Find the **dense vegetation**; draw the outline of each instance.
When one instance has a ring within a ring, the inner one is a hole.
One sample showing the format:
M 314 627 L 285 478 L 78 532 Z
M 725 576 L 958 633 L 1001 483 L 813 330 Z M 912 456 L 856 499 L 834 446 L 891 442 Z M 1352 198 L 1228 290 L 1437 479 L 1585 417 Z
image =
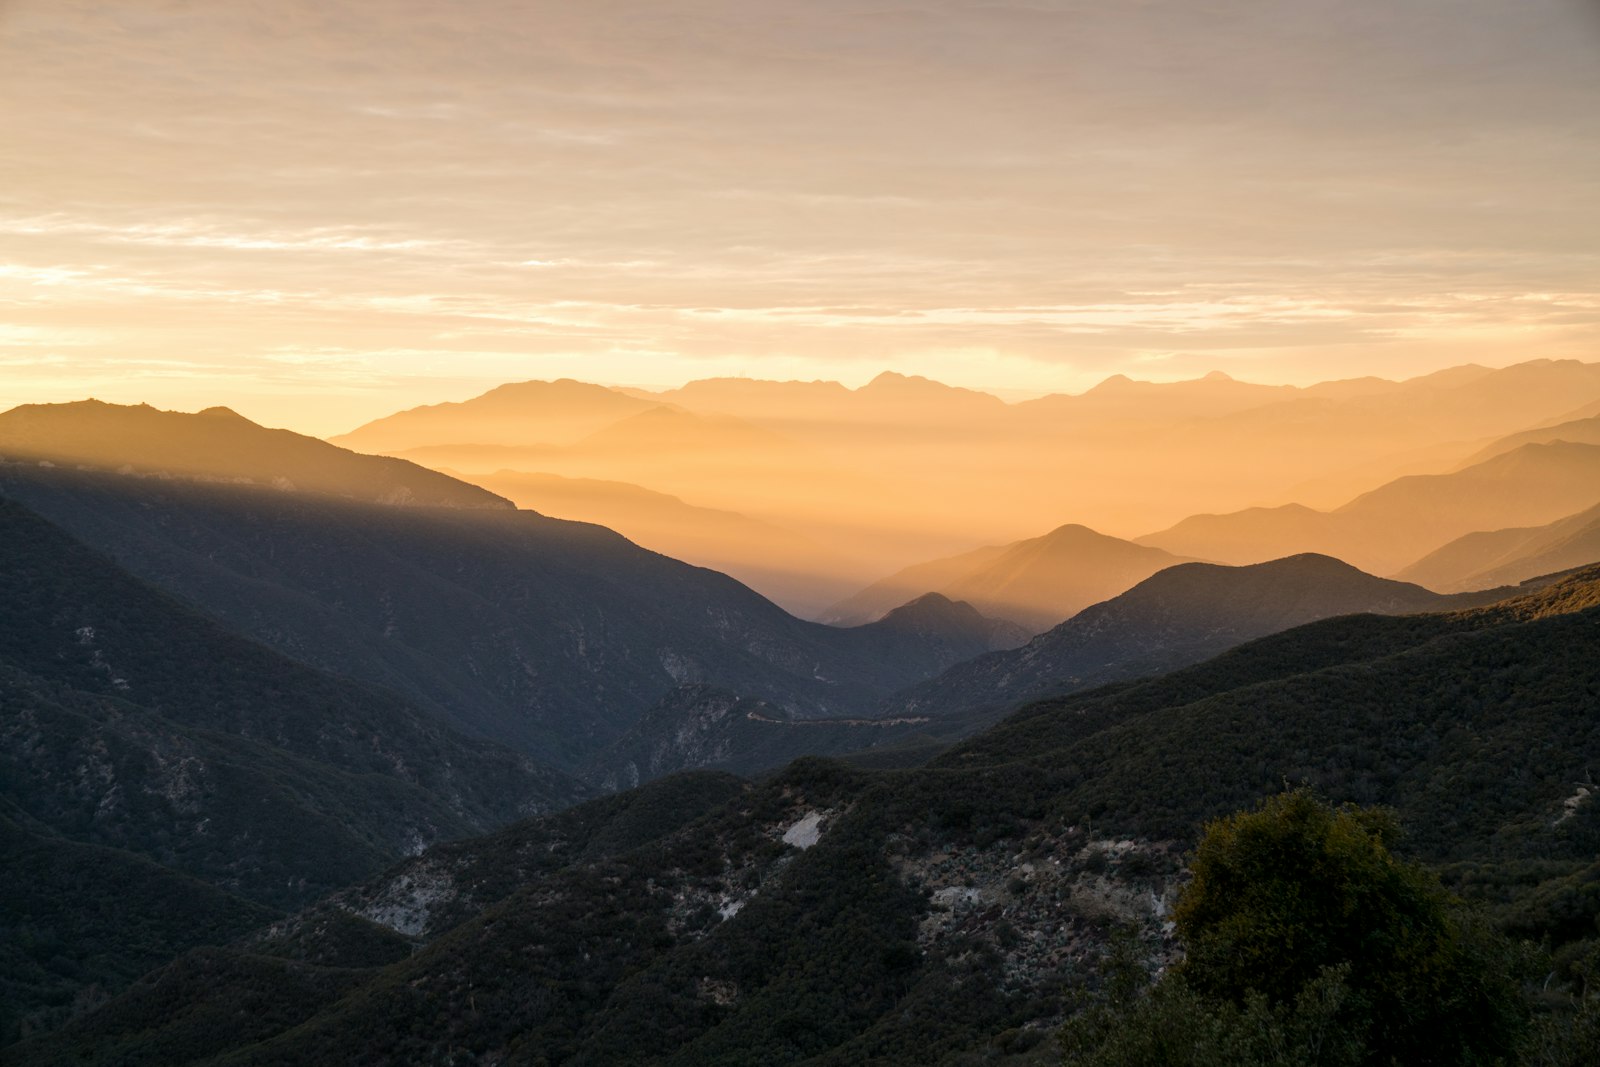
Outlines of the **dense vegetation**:
M 1062 1036 L 1069 1063 L 1089 1065 L 1295 1062 L 1306 1065 L 1493 1064 L 1513 1055 L 1526 1024 L 1526 1006 L 1512 969 L 1515 954 L 1475 925 L 1425 868 L 1397 860 L 1389 849 L 1399 829 L 1391 814 L 1378 809 L 1331 808 L 1303 789 L 1270 798 L 1257 809 L 1210 823 L 1191 863 L 1192 878 L 1178 901 L 1173 918 L 1186 955 L 1142 1004 L 1119 990 L 1121 1004 L 1082 1013 L 1068 1024 Z
M 137 580 L 14 502 L 0 499 L 0 713 L 0 830 L 5 836 L 3 885 L 0 1038 L 61 1018 L 74 1005 L 86 1007 L 190 946 L 227 941 L 285 908 L 302 906 L 434 841 L 481 832 L 525 815 L 568 805 L 586 792 L 577 783 L 512 751 L 444 729 L 396 696 L 318 672 L 234 634 Z
M 1580 784 L 1600 757 L 1600 573 L 1586 573 L 1504 606 L 1446 616 L 1340 618 L 1299 628 L 1165 677 L 1034 706 L 920 770 L 870 771 L 803 759 L 770 780 L 720 797 L 716 778 L 690 782 L 687 821 L 669 819 L 603 855 L 564 841 L 593 835 L 546 818 L 487 842 L 433 850 L 343 899 L 366 919 L 397 921 L 396 901 L 425 909 L 416 952 L 386 963 L 380 937 L 312 919 L 281 935 L 292 951 L 255 939 L 209 959 L 213 974 L 255 974 L 259 957 L 301 970 L 277 1001 L 259 978 L 193 983 L 194 962 L 179 962 L 50 1038 L 11 1049 L 19 1063 L 103 1062 L 160 1051 L 166 1063 L 206 1062 L 221 1052 L 214 1031 L 188 1032 L 189 1020 L 248 1010 L 263 1023 L 228 1044 L 228 1063 L 415 1062 L 949 1064 L 1052 1055 L 1047 1035 L 1078 1002 L 1114 992 L 1116 929 L 1135 926 L 1133 959 L 1146 973 L 1177 958 L 1160 925 L 1203 826 L 1304 780 L 1332 802 L 1392 807 L 1405 836 L 1367 817 L 1311 814 L 1298 822 L 1328 845 L 1355 882 L 1377 880 L 1381 894 L 1333 899 L 1371 917 L 1413 916 L 1417 937 L 1355 951 L 1325 930 L 1317 968 L 1293 972 L 1258 998 L 1219 968 L 1122 1000 L 1153 1028 L 1212 1034 L 1215 1056 L 1297 1048 L 1358 1008 L 1368 1013 L 1362 1041 L 1389 1040 L 1402 1023 L 1373 1013 L 1381 991 L 1413 1010 L 1431 1010 L 1416 975 L 1469 976 L 1479 932 L 1412 863 L 1427 863 L 1496 930 L 1548 945 L 1553 959 L 1522 1054 L 1525 1063 L 1575 1063 L 1591 1016 L 1559 1010 L 1595 948 L 1594 856 L 1600 852 L 1600 812 Z M 1200 862 L 1203 880 L 1257 915 L 1305 923 L 1304 911 L 1277 912 L 1232 887 L 1236 869 L 1268 876 L 1244 851 L 1214 848 Z M 1192 906 L 1178 914 L 1202 961 L 1210 938 L 1239 935 L 1229 914 Z M 1498 997 L 1497 977 L 1463 989 L 1459 1007 Z M 607 822 L 632 808 L 578 809 L 553 819 Z M 1358 1062 L 1378 1045 L 1348 1045 L 1324 1062 Z
M 71 842 L 43 833 L 32 833 L 0 814 L 0 855 L 5 856 L 5 876 L 0 878 L 0 1045 L 52 1028 L 73 1015 L 103 1002 L 139 975 L 201 945 L 225 943 L 274 918 L 273 911 L 124 851 Z
M 131 577 L 14 502 L 0 500 L 0 596 L 8 606 L 0 635 L 0 689 L 7 712 L 0 724 L 0 794 L 33 819 L 72 839 L 128 849 L 265 901 L 298 905 L 360 877 L 423 843 L 489 828 L 526 814 L 566 805 L 582 793 L 575 782 L 498 746 L 464 737 L 435 724 L 394 696 L 312 670 L 232 633 Z

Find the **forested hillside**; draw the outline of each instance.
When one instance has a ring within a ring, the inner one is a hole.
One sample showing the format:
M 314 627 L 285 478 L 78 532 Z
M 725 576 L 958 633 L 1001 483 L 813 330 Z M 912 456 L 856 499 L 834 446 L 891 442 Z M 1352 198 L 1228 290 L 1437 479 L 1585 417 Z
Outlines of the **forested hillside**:
M 868 772 L 810 759 L 634 849 L 554 868 L 512 857 L 555 829 L 520 828 L 501 845 L 428 853 L 344 901 L 359 914 L 423 945 L 405 960 L 336 971 L 337 940 L 316 951 L 315 923 L 285 934 L 298 948 L 259 941 L 178 962 L 49 1040 L 15 1049 L 24 1064 L 154 1054 L 172 1063 L 204 1062 L 230 1048 L 239 1063 L 344 1062 L 361 1056 L 524 1058 L 560 1063 L 922 1063 L 994 1049 L 1036 1048 L 1079 989 L 1093 986 L 1116 929 L 1131 925 L 1148 961 L 1173 958 L 1160 927 L 1181 882 L 1182 857 L 1207 821 L 1303 781 L 1331 800 L 1390 805 L 1406 830 L 1402 853 L 1433 866 L 1505 932 L 1562 945 L 1590 939 L 1600 819 L 1585 778 L 1600 754 L 1600 572 L 1590 571 L 1502 605 L 1451 614 L 1341 617 L 1286 631 L 1171 675 L 1032 706 L 920 771 Z M 233 1041 L 184 1021 L 225 1015 L 262 988 L 248 978 L 268 958 L 299 976 Z M 171 1023 L 152 1026 L 173 999 L 188 1006 Z M 280 953 L 323 962 L 283 964 Z M 315 991 L 337 973 L 338 990 Z

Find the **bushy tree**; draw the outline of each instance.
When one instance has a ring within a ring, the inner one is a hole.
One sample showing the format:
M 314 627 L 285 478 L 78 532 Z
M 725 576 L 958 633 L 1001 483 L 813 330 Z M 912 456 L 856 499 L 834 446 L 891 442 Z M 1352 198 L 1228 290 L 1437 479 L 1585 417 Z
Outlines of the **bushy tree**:
M 1526 1022 L 1525 1002 L 1510 972 L 1514 954 L 1463 910 L 1426 869 L 1399 860 L 1389 850 L 1399 831 L 1387 811 L 1332 806 L 1299 789 L 1208 825 L 1192 862 L 1193 877 L 1173 915 L 1186 954 L 1184 962 L 1145 999 L 1096 1023 L 1091 1015 L 1063 1032 L 1068 1062 L 1102 1065 L 1146 1063 L 1461 1065 L 1493 1064 L 1510 1057 Z M 1091 1050 L 1085 1028 L 1099 1025 L 1104 1040 Z

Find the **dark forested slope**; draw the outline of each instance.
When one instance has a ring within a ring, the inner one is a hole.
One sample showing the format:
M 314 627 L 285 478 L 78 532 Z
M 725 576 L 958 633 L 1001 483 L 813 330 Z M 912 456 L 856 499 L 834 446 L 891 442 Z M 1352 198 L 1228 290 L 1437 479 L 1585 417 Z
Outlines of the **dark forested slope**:
M 440 838 L 486 829 L 520 816 L 569 804 L 583 793 L 574 781 L 504 747 L 455 734 L 389 694 L 319 672 L 232 633 L 142 583 L 14 501 L 0 499 L 0 735 L 0 794 L 29 818 L 72 840 L 127 849 L 257 899 L 277 903 L 301 903 Z
M 885 707 L 889 715 L 942 716 L 984 708 L 1006 710 L 1027 699 L 1155 673 L 1205 659 L 1248 640 L 1322 618 L 1361 612 L 1400 614 L 1485 603 L 1508 595 L 1512 589 L 1452 599 L 1414 585 L 1373 577 L 1330 557 L 1307 554 L 1240 568 L 1196 563 L 1169 567 L 1117 597 L 1087 609 L 1020 648 L 994 653 L 962 664 L 893 698 Z
M 862 714 L 891 692 L 931 676 L 962 659 L 996 646 L 998 630 L 969 609 L 927 607 L 865 627 L 841 629 L 800 621 L 727 576 L 652 553 L 603 528 L 512 510 L 385 507 L 303 494 L 14 465 L 0 468 L 0 487 L 142 577 L 195 603 L 239 630 L 310 664 L 394 689 L 447 722 L 572 769 L 616 739 L 669 690 L 683 684 L 711 683 L 776 704 L 798 718 Z
M 717 806 L 689 803 L 690 820 L 626 850 L 551 866 L 533 859 L 560 834 L 548 820 L 503 835 L 504 846 L 438 848 L 343 899 L 368 921 L 401 925 L 407 901 L 426 905 L 427 917 L 405 929 L 426 945 L 404 959 L 345 970 L 305 965 L 236 1037 L 196 1031 L 193 1021 L 261 1000 L 259 972 L 288 939 L 299 959 L 313 955 L 317 924 L 173 965 L 50 1039 L 9 1050 L 18 1063 L 112 1062 L 138 1055 L 189 1064 L 230 1052 L 229 1063 L 467 1060 L 580 1064 L 922 1064 L 1034 1043 L 1064 1012 L 1066 991 L 1092 974 L 1113 926 L 1132 924 L 1155 959 L 1171 959 L 1160 929 L 1180 878 L 1180 858 L 1205 821 L 1304 780 L 1330 799 L 1391 805 L 1408 831 L 1405 853 L 1435 865 L 1507 930 L 1560 942 L 1594 932 L 1600 816 L 1586 778 L 1600 751 L 1600 570 L 1496 606 L 1451 614 L 1342 617 L 1295 628 L 1170 675 L 1035 705 L 922 770 L 868 773 L 809 759 Z

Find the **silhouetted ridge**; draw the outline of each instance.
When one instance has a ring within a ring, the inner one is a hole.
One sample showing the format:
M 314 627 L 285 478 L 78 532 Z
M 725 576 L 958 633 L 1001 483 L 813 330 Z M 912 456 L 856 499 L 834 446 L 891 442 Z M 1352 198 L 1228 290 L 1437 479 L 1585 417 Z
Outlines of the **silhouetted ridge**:
M 1189 562 L 1164 569 L 1113 599 L 1090 607 L 1018 649 L 994 653 L 954 667 L 937 678 L 898 694 L 884 705 L 884 714 L 943 716 L 985 708 L 1003 710 L 1034 696 L 1080 690 L 1112 681 L 1154 674 L 1213 656 L 1241 642 L 1323 618 L 1354 613 L 1402 614 L 1482 604 L 1512 594 L 1511 589 L 1450 598 L 1407 583 L 1375 577 L 1327 555 L 1305 553 L 1265 563 L 1238 567 Z
M 1037 634 L 1086 606 L 1125 590 L 1138 581 L 1185 558 L 1102 534 L 1080 524 L 1065 524 L 1042 536 L 905 568 L 831 607 L 821 618 L 842 626 L 880 616 L 891 607 L 928 591 L 938 591 L 952 600 L 970 603 L 985 616 L 1010 620 Z
M 928 593 L 891 610 L 879 621 L 882 625 L 910 629 L 972 625 L 980 624 L 985 619 L 973 606 L 965 602 L 953 601 L 940 593 Z
M 114 471 L 194 479 L 249 482 L 285 490 L 321 493 L 389 504 L 511 509 L 512 503 L 481 488 L 400 459 L 362 455 L 301 434 L 262 427 L 226 407 L 213 407 L 194 414 L 158 410 L 147 405 L 125 406 L 90 400 L 71 403 L 21 406 L 0 414 L 0 457 L 90 466 Z
M 305 662 L 396 690 L 441 720 L 574 770 L 622 734 L 675 685 L 714 683 L 786 708 L 799 719 L 868 715 L 885 696 L 997 646 L 991 624 L 920 631 L 892 625 L 839 629 L 797 619 L 727 576 L 648 551 L 601 527 L 512 510 L 385 507 L 245 486 L 207 485 L 16 465 L 0 467 L 1 488 L 145 577 L 214 612 L 231 625 Z

